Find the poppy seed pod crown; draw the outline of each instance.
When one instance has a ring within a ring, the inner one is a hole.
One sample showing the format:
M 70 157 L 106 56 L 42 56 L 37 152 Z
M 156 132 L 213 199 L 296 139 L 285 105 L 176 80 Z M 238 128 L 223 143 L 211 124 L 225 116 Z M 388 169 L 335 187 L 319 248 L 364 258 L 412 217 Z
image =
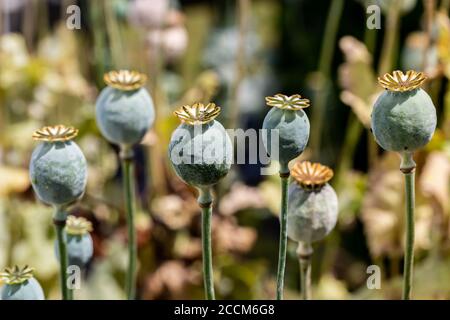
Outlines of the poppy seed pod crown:
M 174 113 L 182 122 L 172 134 L 169 146 L 169 157 L 174 168 L 178 176 L 187 183 L 193 186 L 201 188 L 210 186 L 215 184 L 228 173 L 231 166 L 232 148 L 231 141 L 224 127 L 214 119 L 220 114 L 220 108 L 213 103 L 205 105 L 201 103 L 183 106 L 177 109 Z
M 12 268 L 5 268 L 0 274 L 0 280 L 6 284 L 0 289 L 0 300 L 44 300 L 44 294 L 42 289 L 40 285 L 37 281 L 33 276 L 34 269 L 27 266 L 20 268 L 17 265 Z
M 33 135 L 33 139 L 41 142 L 34 150 L 31 157 L 30 166 L 30 177 L 33 188 L 39 198 L 45 203 L 57 206 L 67 205 L 75 201 L 83 195 L 87 181 L 87 165 L 86 160 L 82 152 L 76 143 L 71 140 L 79 133 L 77 129 L 61 125 L 45 127 L 36 131 Z
M 76 217 L 72 215 L 71 215 L 67 217 L 67 219 L 65 229 L 66 233 L 72 235 L 83 235 L 87 234 L 92 231 L 92 223 L 86 219 L 82 217 Z
M 303 161 L 294 165 L 291 171 L 291 174 L 295 181 L 303 188 L 307 190 L 318 190 L 324 186 L 334 175 L 333 171 L 330 168 L 319 163 L 312 163 L 308 161 Z
M 337 196 L 334 190 L 327 182 L 333 177 L 333 171 L 326 166 L 316 163 L 312 163 L 308 161 L 304 161 L 295 164 L 292 169 L 291 173 L 293 180 L 289 187 L 288 214 L 288 236 L 295 241 L 307 243 L 311 243 L 322 239 L 329 234 L 336 224 L 338 215 L 338 203 Z
M 17 265 L 11 268 L 6 268 L 1 272 L 0 273 L 0 279 L 1 281 L 6 283 L 7 284 L 20 284 L 34 277 L 33 276 L 34 269 L 26 265 L 25 267 L 21 268 L 20 269 Z
M 76 265 L 82 268 L 86 266 L 93 256 L 93 241 L 90 233 L 92 230 L 92 223 L 83 217 L 77 217 L 70 215 L 67 219 L 65 228 L 68 258 L 69 265 Z M 59 251 L 58 242 L 55 240 L 55 253 L 58 260 L 59 260 Z
M 140 142 L 148 130 L 153 124 L 155 116 L 153 101 L 147 90 L 143 87 L 147 79 L 146 75 L 135 71 L 121 70 L 117 71 L 112 71 L 104 75 L 104 80 L 107 85 L 101 92 L 96 103 L 96 121 L 103 136 L 110 142 L 120 145 L 133 145 Z
M 263 129 L 268 130 L 263 136 L 263 143 L 268 153 L 273 157 L 274 155 L 272 148 L 277 148 L 279 159 L 273 160 L 279 160 L 283 171 L 289 172 L 287 165 L 289 161 L 299 156 L 304 150 L 307 144 L 309 138 L 310 126 L 308 118 L 303 109 L 309 107 L 310 103 L 308 99 L 304 99 L 299 94 L 288 96 L 281 94 L 270 97 L 266 97 L 267 106 L 273 107 L 267 114 L 263 123 Z M 272 141 L 273 130 L 277 130 L 279 141 Z
M 376 141 L 385 150 L 401 152 L 412 152 L 424 146 L 431 140 L 437 124 L 436 110 L 431 99 L 427 93 L 419 87 L 427 80 L 423 73 L 410 70 L 406 73 L 399 71 L 395 71 L 391 74 L 387 73 L 378 79 L 380 85 L 387 89 L 378 97 L 373 109 L 371 123 L 373 133 Z

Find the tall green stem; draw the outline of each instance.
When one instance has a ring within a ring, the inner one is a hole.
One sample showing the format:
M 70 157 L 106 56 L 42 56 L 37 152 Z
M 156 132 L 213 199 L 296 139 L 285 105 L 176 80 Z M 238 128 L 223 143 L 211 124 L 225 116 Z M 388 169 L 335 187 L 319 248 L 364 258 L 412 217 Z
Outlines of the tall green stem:
M 411 297 L 413 274 L 414 252 L 414 220 L 415 198 L 415 190 L 414 186 L 415 170 L 416 165 L 413 159 L 412 153 L 407 152 L 402 154 L 402 161 L 400 169 L 403 173 L 405 177 L 406 212 L 405 239 L 405 255 L 404 260 L 403 283 L 403 289 L 402 300 L 409 300 Z
M 124 199 L 125 203 L 127 221 L 128 235 L 128 268 L 126 276 L 126 292 L 128 300 L 132 300 L 135 298 L 136 290 L 136 279 L 137 249 L 136 233 L 134 220 L 135 210 L 135 186 L 134 169 L 132 148 L 125 146 L 121 148 L 121 155 L 120 153 L 123 176 Z
M 311 147 L 315 157 L 319 156 L 320 149 L 324 110 L 326 106 L 326 98 L 329 87 L 329 80 L 331 67 L 334 53 L 337 34 L 338 29 L 344 6 L 344 0 L 332 0 L 330 3 L 330 8 L 328 12 L 322 45 L 320 55 L 319 63 L 318 67 L 319 71 L 319 77 L 317 85 L 314 89 L 314 104 L 315 108 L 312 110 L 311 125 L 312 130 L 311 137 Z
M 422 60 L 422 66 L 421 66 L 423 71 L 427 71 L 428 65 L 428 55 L 431 48 L 432 42 L 432 32 L 434 22 L 435 8 L 436 5 L 435 0 L 423 0 L 423 5 L 425 10 L 424 15 L 426 34 L 426 46 L 424 51 L 423 49 Z
M 300 285 L 302 297 L 303 300 L 311 300 L 312 295 L 311 292 L 311 261 L 313 250 L 311 244 L 299 242 L 297 252 L 299 262 L 300 272 Z
M 210 188 L 200 188 L 199 191 L 199 195 L 198 202 L 201 208 L 202 212 L 202 246 L 203 268 L 204 286 L 206 299 L 211 300 L 215 299 L 214 287 L 213 274 L 212 257 L 211 234 L 212 203 L 212 197 Z
M 110 46 L 111 57 L 115 68 L 124 67 L 124 63 L 128 62 L 123 56 L 124 51 L 122 45 L 123 42 L 120 35 L 120 31 L 118 23 L 115 14 L 112 1 L 103 1 L 103 11 L 105 18 L 106 25 L 106 29 Z
M 238 94 L 241 83 L 245 76 L 245 66 L 246 68 L 245 59 L 245 55 L 246 37 L 248 25 L 248 21 L 250 16 L 251 0 L 239 0 L 238 3 L 236 15 L 239 19 L 239 29 L 238 47 L 237 51 L 236 60 L 234 80 L 231 86 L 230 91 L 230 111 L 229 120 L 230 128 L 235 128 L 237 124 L 239 117 L 239 107 Z
M 390 71 L 392 67 L 394 59 L 395 49 L 396 40 L 398 35 L 400 23 L 400 13 L 401 15 L 400 1 L 394 1 L 387 14 L 386 23 L 385 33 L 382 48 L 378 71 L 380 75 Z
M 445 13 L 449 10 L 450 6 L 450 0 L 443 0 L 441 3 L 440 10 Z
M 72 300 L 72 291 L 68 287 L 67 276 L 68 260 L 68 256 L 65 237 L 64 233 L 64 229 L 66 221 L 66 214 L 64 210 L 60 207 L 56 207 L 53 219 L 56 234 L 59 253 L 60 271 L 60 285 L 62 297 L 63 300 Z
M 277 287 L 276 296 L 277 300 L 283 300 L 284 279 L 286 260 L 287 238 L 287 220 L 288 198 L 288 188 L 289 170 L 286 165 L 280 172 L 281 184 L 281 202 L 280 225 L 279 252 L 278 258 L 277 281 Z
M 337 167 L 334 182 L 337 190 L 341 189 L 342 180 L 345 173 L 352 167 L 353 162 L 353 157 L 360 137 L 362 133 L 364 128 L 360 121 L 356 117 L 353 113 L 351 113 L 348 122 L 344 142 L 341 149 L 340 156 L 340 160 Z

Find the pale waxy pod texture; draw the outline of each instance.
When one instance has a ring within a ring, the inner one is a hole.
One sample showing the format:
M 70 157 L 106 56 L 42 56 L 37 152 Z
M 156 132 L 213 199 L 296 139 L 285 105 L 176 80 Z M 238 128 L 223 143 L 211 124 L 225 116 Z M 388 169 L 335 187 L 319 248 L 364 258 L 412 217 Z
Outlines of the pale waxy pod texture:
M 188 184 L 199 188 L 211 186 L 217 183 L 222 178 L 226 176 L 231 167 L 232 155 L 232 145 L 231 140 L 223 126 L 217 121 L 214 120 L 204 124 L 191 125 L 183 123 L 173 132 L 169 146 L 169 157 L 178 176 Z
M 423 147 L 431 140 L 437 124 L 436 110 L 430 97 L 425 91 L 419 88 L 410 91 L 402 92 L 384 91 L 377 100 L 373 109 L 371 122 L 373 134 L 378 144 L 385 150 L 401 152 L 406 151 L 411 152 Z
M 21 283 L 15 284 L 7 284 L 3 285 L 0 289 L 0 300 L 45 300 L 44 292 L 38 281 L 34 278 L 31 278 Z
M 42 142 L 35 148 L 32 154 L 30 164 L 30 177 L 33 188 L 40 200 L 48 204 L 59 206 L 69 204 L 77 200 L 83 195 L 87 182 L 87 162 L 82 152 L 76 143 L 72 141 L 60 141 L 56 142 Z
M 155 119 L 155 115 L 153 101 L 146 88 L 139 88 L 135 90 L 121 90 L 107 86 L 102 90 L 96 103 L 96 121 L 103 136 L 110 142 L 120 145 L 133 145 L 139 143 L 153 123 Z
M 91 259 L 93 255 L 93 241 L 91 235 L 88 233 L 81 235 L 76 235 L 66 234 L 66 241 L 68 257 L 69 265 L 76 265 L 82 269 L 88 264 Z M 59 243 L 55 242 L 55 253 L 58 260 L 59 260 L 59 249 L 58 244 Z
M 310 243 L 321 240 L 330 233 L 337 223 L 338 213 L 338 201 L 336 193 L 330 185 L 326 184 L 318 190 L 305 190 L 295 181 L 290 184 L 288 194 L 289 194 L 288 211 L 288 235 L 290 239 L 299 242 Z
M 262 128 L 267 130 L 267 132 L 263 134 L 263 143 L 270 156 L 272 153 L 271 147 L 276 147 L 276 145 L 271 145 L 272 128 L 278 130 L 279 140 L 279 162 L 287 167 L 287 163 L 301 154 L 306 147 L 309 138 L 310 124 L 306 113 L 302 110 L 290 110 L 273 107 L 267 114 L 264 120 Z

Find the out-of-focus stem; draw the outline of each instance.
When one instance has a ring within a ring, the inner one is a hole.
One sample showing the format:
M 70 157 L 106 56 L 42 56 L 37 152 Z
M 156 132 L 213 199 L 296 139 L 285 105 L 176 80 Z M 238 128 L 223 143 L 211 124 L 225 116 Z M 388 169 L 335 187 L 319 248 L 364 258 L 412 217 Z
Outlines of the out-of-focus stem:
M 276 296 L 277 300 L 283 300 L 284 280 L 286 261 L 287 239 L 287 221 L 288 199 L 288 182 L 290 173 L 286 164 L 285 168 L 280 170 L 281 186 L 281 201 L 280 224 L 279 249 L 278 261 L 277 278 L 277 285 Z
M 450 7 L 450 0 L 442 0 L 440 8 L 440 12 L 441 11 L 445 13 L 449 11 Z
M 338 162 L 338 166 L 336 170 L 336 176 L 334 180 L 335 185 L 337 190 L 339 190 L 342 181 L 342 177 L 346 171 L 351 168 L 352 164 L 353 156 L 355 152 L 359 139 L 363 130 L 363 126 L 353 113 L 351 113 L 348 121 L 346 133 L 343 145 L 341 149 L 341 158 Z
M 423 0 L 423 4 L 425 9 L 425 17 L 426 39 L 426 47 L 423 53 L 422 68 L 423 71 L 426 72 L 428 65 L 428 54 L 431 47 L 431 42 L 432 34 L 431 36 L 432 31 L 434 15 L 435 5 L 436 5 L 435 0 Z
M 134 220 L 135 212 L 135 181 L 134 174 L 133 153 L 131 147 L 127 146 L 121 146 L 121 150 L 120 155 L 122 168 L 124 197 L 127 221 L 128 237 L 128 267 L 126 277 L 126 292 L 128 300 L 134 300 L 136 292 L 136 279 L 137 249 L 136 233 Z
M 239 115 L 239 104 L 238 98 L 239 88 L 243 79 L 245 76 L 245 60 L 246 52 L 245 54 L 246 38 L 249 18 L 250 14 L 251 2 L 250 0 L 238 0 L 237 15 L 239 19 L 239 30 L 238 51 L 237 51 L 234 80 L 230 89 L 230 106 L 231 104 L 229 119 L 229 127 L 234 128 L 236 127 Z
M 378 34 L 376 29 L 372 29 L 366 28 L 364 35 L 364 42 L 369 52 L 373 55 L 374 55 L 376 44 L 377 34 Z
M 165 63 L 162 46 L 163 38 L 162 26 L 158 26 L 147 31 L 152 32 L 155 39 L 154 45 L 150 45 L 147 49 L 148 63 L 148 70 L 150 75 L 149 88 L 153 98 L 156 115 L 164 115 L 167 111 L 160 107 L 168 104 L 164 91 L 161 89 L 160 80 L 163 76 Z M 149 159 L 150 164 L 147 176 L 147 184 L 154 191 L 164 195 L 167 191 L 167 187 L 166 180 L 164 175 L 165 171 L 163 159 L 163 149 L 160 144 L 156 143 L 147 149 L 147 159 Z M 157 122 L 153 129 L 157 136 L 160 136 L 160 132 L 161 128 Z M 150 193 L 148 193 L 147 203 L 150 203 Z
M 413 274 L 414 252 L 414 233 L 415 229 L 414 224 L 415 196 L 414 180 L 415 176 L 415 169 L 416 165 L 413 159 L 413 154 L 410 152 L 406 152 L 401 155 L 402 159 L 400 169 L 404 175 L 405 179 L 406 212 L 405 239 L 405 251 L 403 277 L 403 287 L 402 300 L 409 300 L 411 297 Z
M 330 1 L 331 5 L 329 10 L 325 28 L 324 36 L 322 44 L 318 69 L 319 73 L 318 83 L 314 93 L 314 108 L 312 109 L 311 126 L 311 147 L 313 151 L 314 158 L 318 157 L 320 151 L 324 109 L 327 95 L 326 89 L 329 84 L 328 84 L 335 46 L 339 23 L 342 15 L 344 4 L 344 0 L 335 0 Z
M 104 20 L 104 16 L 102 10 L 100 1 L 88 1 L 89 22 L 91 26 L 92 24 L 93 42 L 94 64 L 96 69 L 95 76 L 97 85 L 103 84 L 103 75 L 105 71 L 105 65 L 108 65 L 109 69 L 109 63 L 106 58 L 104 49 L 106 45 L 105 42 L 105 37 L 103 31 Z
M 38 5 L 37 8 L 37 12 L 36 16 L 38 17 L 38 22 L 35 24 L 38 26 L 37 30 L 37 39 L 42 39 L 48 34 L 49 30 L 49 14 L 48 5 L 46 1 L 37 1 Z
M 211 300 L 215 300 L 212 256 L 211 231 L 212 205 L 212 197 L 210 188 L 200 188 L 199 191 L 199 195 L 198 202 L 201 208 L 202 214 L 202 249 L 203 271 L 204 287 L 206 299 Z
M 36 30 L 35 26 L 36 22 L 36 18 L 35 13 L 37 10 L 35 1 L 29 1 L 24 7 L 22 23 L 22 32 L 26 41 L 27 46 L 29 50 L 33 50 L 34 49 L 33 44 L 34 35 Z
M 303 300 L 311 300 L 312 296 L 311 291 L 311 264 L 313 249 L 310 243 L 298 242 L 297 254 L 299 262 L 300 274 L 300 285 L 302 297 Z
M 113 64 L 114 68 L 124 67 L 124 61 L 122 53 L 123 53 L 122 42 L 118 25 L 117 20 L 115 16 L 113 6 L 112 8 L 113 1 L 107 1 L 103 0 L 103 5 L 105 17 L 106 27 L 107 32 L 109 40 Z
M 400 22 L 400 1 L 393 1 L 393 3 L 389 10 L 387 14 L 386 25 L 383 42 L 380 61 L 378 70 L 380 75 L 384 74 L 390 71 L 392 67 L 393 63 L 394 51 L 396 39 L 397 39 Z

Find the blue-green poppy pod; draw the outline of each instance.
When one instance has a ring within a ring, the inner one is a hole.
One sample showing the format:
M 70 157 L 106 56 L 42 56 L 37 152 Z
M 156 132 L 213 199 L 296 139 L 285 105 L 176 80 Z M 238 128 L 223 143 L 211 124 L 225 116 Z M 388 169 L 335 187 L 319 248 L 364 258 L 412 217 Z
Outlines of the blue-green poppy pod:
M 299 156 L 305 149 L 309 139 L 310 127 L 309 121 L 307 116 L 303 109 L 310 106 L 310 101 L 298 95 L 287 96 L 282 94 L 278 94 L 271 97 L 266 97 L 267 105 L 273 107 L 267 114 L 264 120 L 262 128 L 268 131 L 263 136 L 263 142 L 266 149 L 272 158 L 276 158 L 276 152 L 278 150 L 278 159 L 272 160 L 279 160 L 281 168 L 280 172 L 289 173 L 288 165 L 289 161 Z M 272 141 L 273 130 L 277 130 L 278 136 L 278 141 Z M 272 148 L 277 148 L 276 151 Z
M 16 266 L 12 268 L 5 268 L 3 272 L 0 272 L 0 281 L 5 283 L 0 289 L 0 300 L 45 300 L 43 289 L 37 280 L 33 277 L 33 273 L 34 269 L 27 266 L 20 268 Z
M 288 235 L 292 240 L 309 244 L 321 240 L 332 231 L 336 224 L 338 216 L 338 201 L 337 196 L 334 190 L 327 182 L 333 177 L 333 172 L 330 168 L 319 163 L 312 163 L 308 161 L 303 161 L 295 164 L 292 169 L 291 173 L 293 180 L 289 187 L 288 224 Z
M 83 217 L 76 217 L 71 215 L 67 217 L 65 230 L 68 258 L 69 265 L 75 265 L 81 268 L 85 267 L 91 259 L 93 255 L 93 241 L 90 233 L 92 230 L 92 223 Z M 58 261 L 59 259 L 59 252 L 58 243 L 55 241 L 55 251 Z
M 410 70 L 405 74 L 401 71 L 395 71 L 391 74 L 387 73 L 378 79 L 380 85 L 386 89 L 379 97 L 375 103 L 372 114 L 371 125 L 375 139 L 380 146 L 386 150 L 402 153 L 406 152 L 411 153 L 423 147 L 431 140 L 437 124 L 436 109 L 429 95 L 420 87 L 426 79 L 423 73 Z
M 121 70 L 117 71 L 112 71 L 104 75 L 104 80 L 107 85 L 101 92 L 96 103 L 96 121 L 103 136 L 109 141 L 115 144 L 126 146 L 134 145 L 140 142 L 148 130 L 153 124 L 155 118 L 155 114 L 153 101 L 147 90 L 143 87 L 147 79 L 146 75 L 135 71 Z
M 220 114 L 220 108 L 213 103 L 205 104 L 197 103 L 190 106 L 188 105 L 178 108 L 174 113 L 182 122 L 172 134 L 169 146 L 169 157 L 178 176 L 188 184 L 200 188 L 205 188 L 215 184 L 228 173 L 231 166 L 232 154 L 232 147 L 231 140 L 221 123 L 214 119 Z
M 82 152 L 76 143 L 72 140 L 78 135 L 78 130 L 72 127 L 67 127 L 63 125 L 45 127 L 36 131 L 33 135 L 33 139 L 41 142 L 34 150 L 32 154 L 29 168 L 30 170 L 30 177 L 33 188 L 39 199 L 46 203 L 58 207 L 70 204 L 80 198 L 84 193 L 87 181 L 87 162 Z

